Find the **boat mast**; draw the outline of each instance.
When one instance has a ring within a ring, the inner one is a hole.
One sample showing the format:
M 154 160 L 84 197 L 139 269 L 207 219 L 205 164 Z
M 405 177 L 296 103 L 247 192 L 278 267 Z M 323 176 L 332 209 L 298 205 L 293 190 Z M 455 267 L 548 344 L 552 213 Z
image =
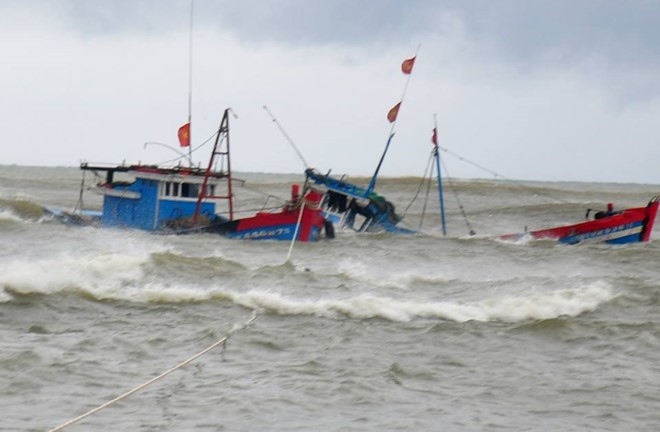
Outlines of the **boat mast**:
M 191 0 L 190 9 L 189 43 L 189 82 L 188 105 L 188 122 L 189 128 L 188 130 L 189 142 L 192 142 L 191 128 L 192 108 L 192 84 L 193 44 L 193 28 L 194 6 L 194 0 Z M 193 166 L 192 159 L 192 146 L 188 144 L 188 157 L 191 167 Z
M 391 127 L 383 154 L 380 159 L 376 169 L 367 188 L 366 198 L 369 196 L 375 187 L 378 174 L 381 167 L 394 135 L 394 131 L 398 115 L 399 109 L 405 97 L 412 73 L 411 74 L 413 66 L 419 51 L 420 45 L 418 45 L 414 56 L 410 59 L 405 60 L 402 65 L 402 70 L 407 76 L 400 102 L 388 113 L 388 118 L 391 123 Z M 407 62 L 412 61 L 407 72 L 404 68 Z M 393 119 L 389 119 L 389 115 L 395 110 Z
M 233 202 L 232 179 L 230 156 L 229 121 L 229 113 L 232 108 L 227 108 L 224 113 L 216 138 L 214 145 L 205 174 L 197 201 L 195 211 L 193 215 L 193 225 L 197 225 L 198 218 L 203 200 L 206 198 L 221 199 L 228 199 L 229 219 L 233 221 Z M 227 179 L 227 195 L 215 195 L 207 193 L 208 181 L 212 174 L 214 161 L 216 156 L 225 157 L 227 162 L 227 172 L 225 176 Z M 226 150 L 222 151 L 222 140 L 226 138 Z
M 440 207 L 441 213 L 441 217 L 442 229 L 443 235 L 446 235 L 445 206 L 444 205 L 443 192 L 440 163 L 440 156 L 438 143 L 437 138 L 437 116 L 438 115 L 434 114 L 434 126 L 432 138 L 432 142 L 434 146 L 433 151 L 436 165 L 439 200 Z

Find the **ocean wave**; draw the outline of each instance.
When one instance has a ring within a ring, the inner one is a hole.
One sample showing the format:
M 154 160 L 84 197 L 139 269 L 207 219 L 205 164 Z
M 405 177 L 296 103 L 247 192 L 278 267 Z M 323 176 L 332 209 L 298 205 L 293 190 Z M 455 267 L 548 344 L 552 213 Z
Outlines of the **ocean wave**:
M 0 209 L 0 223 L 18 223 L 25 222 L 25 219 L 23 219 L 12 211 L 13 210 L 7 209 Z
M 29 221 L 38 220 L 42 218 L 44 214 L 44 207 L 28 199 L 12 199 L 0 198 L 0 217 L 18 218 L 14 221 L 20 221 L 27 220 Z
M 222 274 L 244 272 L 246 266 L 236 261 L 228 259 L 220 255 L 204 256 L 195 256 L 185 255 L 171 251 L 160 252 L 152 253 L 148 264 L 155 270 L 162 270 L 166 269 L 172 273 L 191 273 L 192 269 L 197 277 L 210 277 Z
M 254 289 L 239 291 L 234 288 L 236 281 L 223 282 L 219 280 L 210 284 L 197 282 L 166 282 L 145 277 L 144 265 L 151 257 L 126 256 L 115 254 L 83 260 L 71 259 L 68 264 L 63 260 L 32 263 L 14 263 L 0 278 L 0 303 L 9 302 L 14 296 L 40 294 L 72 293 L 96 301 L 126 301 L 142 303 L 177 303 L 215 301 L 227 301 L 245 308 L 281 315 L 311 315 L 333 319 L 383 319 L 396 322 L 407 322 L 417 319 L 438 319 L 459 322 L 478 321 L 522 322 L 570 317 L 593 311 L 616 296 L 606 283 L 598 282 L 567 289 L 548 291 L 528 290 L 514 295 L 488 294 L 487 298 L 476 300 L 458 300 L 426 301 L 422 298 L 410 300 L 370 293 L 337 298 L 302 298 L 267 289 Z
M 595 310 L 598 306 L 611 300 L 615 297 L 611 289 L 600 284 L 592 284 L 587 286 L 550 292 L 534 293 L 512 297 L 502 297 L 470 302 L 455 302 L 451 301 L 433 302 L 409 301 L 367 294 L 341 299 L 327 299 L 305 300 L 288 298 L 278 293 L 251 290 L 245 293 L 225 292 L 226 298 L 237 304 L 251 309 L 262 310 L 282 315 L 314 315 L 327 318 L 339 318 L 366 319 L 379 318 L 392 321 L 407 322 L 417 318 L 434 318 L 460 322 L 474 321 L 485 322 L 494 321 L 513 322 L 552 319 L 564 316 L 572 317 Z
M 427 271 L 422 271 L 414 269 L 410 269 L 401 271 L 399 270 L 388 272 L 382 268 L 375 268 L 362 261 L 352 260 L 347 259 L 340 262 L 335 273 L 345 280 L 376 287 L 393 287 L 401 289 L 407 289 L 416 283 L 446 284 L 456 279 L 452 277 L 441 274 L 431 274 Z
M 148 260 L 149 256 L 131 255 L 114 253 L 85 257 L 66 256 L 39 260 L 17 260 L 7 263 L 6 268 L 0 275 L 0 286 L 10 293 L 23 294 L 50 294 L 62 292 L 78 292 L 83 291 L 82 286 L 95 297 L 99 293 L 108 292 L 117 287 L 139 281 L 143 276 L 142 264 Z

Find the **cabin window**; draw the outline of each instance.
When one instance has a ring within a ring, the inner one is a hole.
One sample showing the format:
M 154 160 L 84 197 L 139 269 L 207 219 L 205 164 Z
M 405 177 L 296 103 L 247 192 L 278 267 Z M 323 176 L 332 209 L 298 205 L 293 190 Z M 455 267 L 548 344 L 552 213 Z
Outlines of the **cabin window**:
M 215 196 L 215 185 L 213 184 L 211 185 L 209 185 L 210 192 L 209 195 L 214 196 Z
M 198 197 L 199 193 L 200 185 L 196 184 L 184 183 L 182 183 L 181 188 L 181 196 L 183 197 L 194 198 Z
M 200 184 L 190 183 L 163 182 L 162 195 L 167 196 L 189 198 L 197 198 L 200 194 L 201 186 Z M 210 185 L 211 195 L 215 194 L 215 185 Z

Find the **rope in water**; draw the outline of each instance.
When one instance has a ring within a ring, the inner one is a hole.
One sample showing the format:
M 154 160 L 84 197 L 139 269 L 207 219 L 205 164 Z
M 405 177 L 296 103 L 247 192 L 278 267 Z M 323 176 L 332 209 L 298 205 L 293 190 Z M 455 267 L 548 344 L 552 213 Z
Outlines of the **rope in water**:
M 241 326 L 232 328 L 228 334 L 224 337 L 198 353 L 190 357 L 177 365 L 146 382 L 119 396 L 89 411 L 48 431 L 51 432 L 55 432 L 60 431 L 69 426 L 103 409 L 108 407 L 121 400 L 133 394 L 186 365 L 215 348 L 221 345 L 224 346 L 233 332 L 239 330 L 244 329 L 256 319 L 256 312 L 252 317 Z

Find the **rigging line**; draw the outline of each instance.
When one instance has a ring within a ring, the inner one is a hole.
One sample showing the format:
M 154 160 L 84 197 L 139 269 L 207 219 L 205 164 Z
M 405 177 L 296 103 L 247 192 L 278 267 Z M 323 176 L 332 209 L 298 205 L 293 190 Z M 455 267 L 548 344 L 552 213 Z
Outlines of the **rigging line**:
M 219 129 L 218 131 L 216 131 L 203 142 L 198 146 L 191 150 L 191 154 L 197 151 L 203 147 L 207 144 L 212 141 L 212 139 L 219 133 Z M 186 156 L 181 156 L 176 158 L 156 163 L 158 164 L 156 165 L 163 165 L 178 161 L 184 158 Z
M 430 166 L 432 161 L 433 153 L 431 153 L 429 158 L 422 178 L 420 179 L 420 183 L 414 196 L 411 201 L 406 208 L 403 213 L 403 216 L 405 216 L 412 205 L 416 200 L 417 199 L 425 180 Z
M 306 170 L 311 168 L 296 145 L 283 128 L 279 122 L 274 116 L 267 106 L 264 104 L 263 108 L 268 114 L 279 129 L 282 134 L 292 147 L 303 164 Z
M 264 207 L 251 209 L 241 210 L 234 210 L 234 213 L 241 214 L 241 213 L 245 213 L 254 214 L 255 212 L 262 211 L 266 211 L 279 210 L 283 207 L 280 205 L 272 207 Z M 216 214 L 221 215 L 229 214 L 229 212 L 227 211 L 219 211 L 221 212 L 216 212 Z M 219 223 L 222 224 L 222 222 Z
M 495 177 L 509 182 L 521 188 L 534 189 L 530 186 L 526 185 L 520 181 L 509 178 L 502 175 L 492 170 L 466 158 L 458 154 L 453 152 L 446 148 L 442 146 L 438 145 L 439 149 L 456 158 L 466 163 L 484 171 L 489 173 Z M 538 195 L 544 196 L 559 203 L 568 203 L 569 201 L 536 191 L 534 192 Z
M 473 229 L 468 219 L 467 215 L 456 190 L 450 177 L 444 158 L 441 161 L 443 169 L 446 175 L 446 178 L 451 190 L 454 195 L 458 205 L 459 209 L 469 231 L 469 235 L 474 235 L 477 233 Z
M 191 168 L 193 167 L 193 162 L 190 156 L 186 155 L 175 148 L 169 145 L 163 143 L 150 141 L 149 142 L 145 142 L 144 145 L 143 150 L 144 148 L 145 150 L 148 145 L 156 145 L 161 146 L 173 151 L 181 156 L 180 160 L 181 159 L 185 157 L 189 158 L 188 159 L 188 162 Z
M 119 396 L 114 399 L 103 404 L 89 411 L 48 431 L 51 432 L 55 432 L 60 431 L 69 426 L 131 395 L 168 375 L 178 369 L 186 365 L 220 345 L 225 346 L 228 339 L 235 331 L 242 330 L 248 327 L 256 318 L 256 312 L 254 312 L 250 319 L 240 326 L 234 325 L 227 335 L 206 348 L 175 366 L 146 382 Z
M 86 170 L 83 170 L 82 178 L 81 181 L 79 197 L 78 202 L 77 202 L 73 212 L 76 213 L 79 209 L 82 213 L 83 207 L 83 197 L 84 193 L 85 181 Z

